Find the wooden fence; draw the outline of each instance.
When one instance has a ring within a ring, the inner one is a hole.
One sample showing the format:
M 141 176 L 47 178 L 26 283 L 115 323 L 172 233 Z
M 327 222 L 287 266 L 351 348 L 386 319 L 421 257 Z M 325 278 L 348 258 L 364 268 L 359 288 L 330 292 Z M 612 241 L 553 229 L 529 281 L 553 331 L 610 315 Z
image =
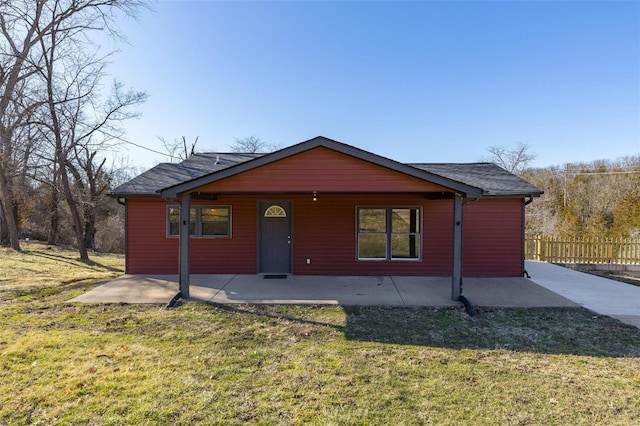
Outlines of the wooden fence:
M 601 264 L 640 264 L 640 240 L 635 239 L 589 238 L 580 239 L 538 235 L 536 236 L 527 236 L 525 240 L 525 259 L 530 260 L 537 260 L 549 262 L 566 263 Z

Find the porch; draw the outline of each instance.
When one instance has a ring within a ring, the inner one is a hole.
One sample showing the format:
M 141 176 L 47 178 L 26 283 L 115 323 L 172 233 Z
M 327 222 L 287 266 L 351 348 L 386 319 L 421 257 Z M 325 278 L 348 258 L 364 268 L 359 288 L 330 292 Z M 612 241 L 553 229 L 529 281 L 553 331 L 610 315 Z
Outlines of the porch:
M 460 302 L 451 300 L 451 277 L 381 276 L 336 276 L 288 275 L 284 278 L 269 279 L 261 275 L 218 274 L 214 275 L 190 275 L 190 299 L 208 303 L 305 304 L 368 305 L 389 306 L 461 306 Z M 573 302 L 525 278 L 464 278 L 464 294 L 474 306 L 493 307 L 550 307 L 579 306 Z M 95 303 L 149 303 L 166 304 L 178 291 L 179 275 L 123 275 L 71 300 L 72 302 Z

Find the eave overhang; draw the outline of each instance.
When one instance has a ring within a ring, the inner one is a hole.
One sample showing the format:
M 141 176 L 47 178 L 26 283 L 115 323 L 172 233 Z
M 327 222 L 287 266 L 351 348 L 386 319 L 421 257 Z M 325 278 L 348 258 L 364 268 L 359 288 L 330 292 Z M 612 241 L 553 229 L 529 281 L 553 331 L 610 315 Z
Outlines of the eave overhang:
M 161 199 L 160 193 L 127 193 L 107 192 L 107 196 L 114 198 L 123 198 L 128 199 L 126 198 L 147 199 Z

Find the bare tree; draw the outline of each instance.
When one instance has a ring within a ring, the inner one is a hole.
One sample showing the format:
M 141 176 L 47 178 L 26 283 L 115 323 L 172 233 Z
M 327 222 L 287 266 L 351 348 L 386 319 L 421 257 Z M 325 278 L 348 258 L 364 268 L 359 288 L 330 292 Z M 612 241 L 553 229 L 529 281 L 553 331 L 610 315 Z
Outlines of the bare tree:
M 18 135 L 20 129 L 26 122 L 30 113 L 41 105 L 33 91 L 29 89 L 29 80 L 37 70 L 36 65 L 31 62 L 30 52 L 37 39 L 36 33 L 37 25 L 35 21 L 30 22 L 22 17 L 20 12 L 13 5 L 3 1 L 0 5 L 0 30 L 3 36 L 0 40 L 0 203 L 2 203 L 2 220 L 10 241 L 11 247 L 15 250 L 20 250 L 19 236 L 14 183 L 13 178 L 16 171 L 15 157 L 19 154 L 21 141 Z M 26 1 L 24 5 L 27 10 L 31 9 L 37 18 L 42 13 L 43 3 L 38 3 L 32 7 L 26 8 Z
M 97 209 L 101 196 L 106 193 L 110 186 L 110 176 L 108 172 L 105 168 L 106 158 L 104 158 L 98 163 L 96 159 L 98 151 L 91 151 L 85 146 L 76 146 L 74 149 L 74 157 L 67 160 L 67 165 L 70 172 L 74 178 L 74 185 L 79 193 L 76 201 L 79 205 L 83 221 L 84 230 L 83 232 L 84 244 L 87 249 L 95 249 L 95 237 L 97 229 L 96 225 L 98 209 Z
M 158 138 L 162 143 L 164 148 L 172 163 L 184 160 L 195 153 L 199 137 L 196 137 L 193 142 L 188 144 L 185 136 L 182 136 L 181 140 L 175 139 L 172 141 L 168 141 L 166 138 L 158 136 Z
M 523 178 L 546 191 L 540 198 L 527 207 L 526 231 L 536 234 L 596 237 L 624 237 L 640 235 L 640 203 L 637 198 L 640 191 L 640 156 L 631 156 L 616 160 L 602 160 L 583 163 L 573 163 L 543 168 L 529 168 L 523 173 Z
M 275 144 L 271 144 L 264 141 L 257 137 L 253 136 L 249 136 L 241 139 L 236 138 L 234 144 L 230 146 L 232 152 L 243 153 L 253 153 L 272 152 L 282 148 L 282 146 Z
M 69 55 L 56 54 L 58 48 L 65 47 L 63 38 L 60 45 L 57 37 L 58 33 L 53 32 L 50 36 L 41 40 L 42 50 L 48 53 L 44 61 L 43 76 L 47 89 L 47 116 L 44 121 L 54 148 L 54 160 L 57 166 L 62 192 L 68 206 L 81 259 L 88 259 L 87 248 L 93 248 L 95 237 L 95 214 L 91 211 L 95 204 L 97 197 L 105 191 L 109 184 L 96 186 L 96 182 L 103 176 L 104 159 L 98 164 L 96 147 L 102 147 L 114 137 L 113 133 L 122 133 L 119 125 L 121 121 L 136 116 L 136 113 L 127 112 L 129 107 L 144 101 L 147 94 L 133 91 L 123 92 L 121 84 L 115 82 L 109 99 L 99 108 L 97 89 L 103 73 L 104 59 L 93 55 L 88 55 L 80 52 Z M 72 189 L 71 175 L 75 178 L 76 195 Z
M 46 1 L 17 0 L 9 2 L 0 0 L 0 31 L 3 36 L 0 40 L 0 196 L 12 248 L 19 250 L 18 218 L 14 212 L 16 185 L 12 177 L 15 172 L 15 164 L 11 164 L 11 159 L 32 151 L 32 147 L 23 144 L 27 139 L 17 137 L 18 130 L 24 126 L 36 126 L 42 135 L 43 127 L 55 137 L 55 151 L 52 157 L 56 160 L 61 183 L 68 182 L 66 158 L 70 151 L 64 142 L 70 140 L 68 125 L 64 119 L 61 105 L 69 101 L 76 101 L 89 94 L 77 95 L 70 87 L 88 87 L 97 63 L 104 63 L 104 58 L 85 54 L 87 46 L 91 45 L 88 33 L 98 31 L 117 35 L 114 29 L 114 20 L 118 12 L 134 17 L 145 4 L 139 0 L 56 0 Z M 74 74 L 66 74 L 65 69 L 75 61 Z M 74 197 L 65 189 L 65 197 L 68 201 Z M 81 257 L 86 258 L 86 251 L 81 250 Z M 78 215 L 73 212 L 74 222 Z
M 492 146 L 487 150 L 491 155 L 490 161 L 491 161 L 508 171 L 517 175 L 521 175 L 523 171 L 527 168 L 536 157 L 536 154 L 531 152 L 529 144 L 522 142 L 518 142 L 515 147 L 496 146 Z
M 20 250 L 18 223 L 14 208 L 15 204 L 15 183 L 12 177 L 15 173 L 15 166 L 12 161 L 16 156 L 30 151 L 16 135 L 21 126 L 32 125 L 34 115 L 42 112 L 42 107 L 47 106 L 49 111 L 58 106 L 55 101 L 50 103 L 49 94 L 65 88 L 63 80 L 59 80 L 57 85 L 48 85 L 42 77 L 54 77 L 60 69 L 53 69 L 54 62 L 61 56 L 68 56 L 75 52 L 83 50 L 88 39 L 87 33 L 94 31 L 106 31 L 115 35 L 113 24 L 117 11 L 134 17 L 145 4 L 139 0 L 57 0 L 45 1 L 19 0 L 9 1 L 1 0 L 0 5 L 0 31 L 3 36 L 0 40 L 0 199 L 12 249 Z M 61 122 L 48 121 L 52 128 L 62 130 Z M 55 152 L 58 159 L 63 153 Z M 67 81 L 67 87 L 73 81 Z M 65 172 L 60 168 L 61 176 Z
M 47 237 L 47 244 L 51 245 L 55 245 L 58 241 L 60 217 L 59 206 L 60 201 L 59 188 L 59 176 L 57 162 L 53 161 L 51 163 L 52 166 L 51 181 L 45 180 L 45 184 L 47 185 L 49 190 L 47 202 L 49 218 L 49 227 Z

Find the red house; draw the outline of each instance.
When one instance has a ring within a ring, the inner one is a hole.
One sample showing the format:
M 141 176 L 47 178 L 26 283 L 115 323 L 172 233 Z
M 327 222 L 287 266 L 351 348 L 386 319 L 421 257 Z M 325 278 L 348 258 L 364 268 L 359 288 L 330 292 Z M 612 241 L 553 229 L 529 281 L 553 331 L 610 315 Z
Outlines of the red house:
M 454 284 L 464 276 L 522 276 L 524 271 L 524 208 L 541 190 L 491 163 L 454 164 L 403 164 L 324 137 L 317 137 L 269 154 L 196 154 L 179 164 L 160 164 L 115 189 L 110 195 L 122 199 L 126 209 L 126 272 L 130 274 L 180 274 L 181 288 L 188 293 L 188 274 L 223 274 L 379 275 L 452 276 Z

